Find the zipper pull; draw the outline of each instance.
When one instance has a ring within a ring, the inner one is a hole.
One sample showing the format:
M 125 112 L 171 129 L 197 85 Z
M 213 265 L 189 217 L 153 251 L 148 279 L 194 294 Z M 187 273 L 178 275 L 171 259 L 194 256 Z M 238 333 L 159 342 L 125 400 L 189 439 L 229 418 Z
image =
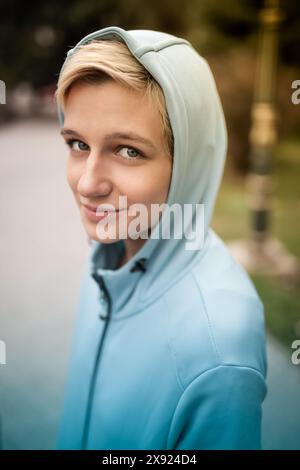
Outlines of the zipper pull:
M 103 315 L 102 313 L 99 314 L 99 318 L 103 320 L 107 320 L 110 316 L 111 308 L 111 300 L 110 295 L 106 287 L 103 277 L 96 272 L 93 272 L 92 275 L 93 279 L 95 280 L 99 287 L 100 291 L 100 302 L 102 302 L 102 300 L 106 301 L 108 305 L 108 311 L 107 315 Z
M 107 316 L 104 316 L 101 312 L 99 315 L 99 318 L 102 320 L 106 320 L 110 317 Z

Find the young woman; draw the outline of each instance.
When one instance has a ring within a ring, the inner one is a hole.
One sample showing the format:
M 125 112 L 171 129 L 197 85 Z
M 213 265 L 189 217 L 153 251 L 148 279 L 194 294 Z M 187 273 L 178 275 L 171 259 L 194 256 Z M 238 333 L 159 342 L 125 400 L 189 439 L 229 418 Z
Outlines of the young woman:
M 68 181 L 79 209 L 81 219 L 91 244 L 83 278 L 72 349 L 70 369 L 58 445 L 62 449 L 260 449 L 262 404 L 266 394 L 266 369 L 265 328 L 263 306 L 246 272 L 235 262 L 224 243 L 209 226 L 222 175 L 227 147 L 227 135 L 223 112 L 213 76 L 206 61 L 187 40 L 163 32 L 148 30 L 127 30 L 112 26 L 97 31 L 83 38 L 68 54 L 59 76 L 56 95 L 62 134 L 69 148 Z M 182 220 L 189 229 L 175 237 Z M 163 209 L 150 218 L 154 206 Z M 136 205 L 143 208 L 137 217 Z

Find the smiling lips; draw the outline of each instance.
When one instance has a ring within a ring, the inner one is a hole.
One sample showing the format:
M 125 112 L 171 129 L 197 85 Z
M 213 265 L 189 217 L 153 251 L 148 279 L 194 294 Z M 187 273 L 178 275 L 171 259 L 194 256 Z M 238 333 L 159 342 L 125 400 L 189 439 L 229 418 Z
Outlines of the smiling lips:
M 95 206 L 95 207 L 83 204 L 86 208 L 92 211 L 96 212 L 98 206 Z M 104 209 L 100 212 L 115 212 L 119 210 L 112 210 Z
M 98 214 L 96 213 L 97 207 L 90 206 L 82 204 L 82 206 L 87 217 L 92 220 L 98 222 L 108 215 L 110 213 L 117 212 L 121 211 L 119 209 L 113 210 L 103 210 L 98 212 Z

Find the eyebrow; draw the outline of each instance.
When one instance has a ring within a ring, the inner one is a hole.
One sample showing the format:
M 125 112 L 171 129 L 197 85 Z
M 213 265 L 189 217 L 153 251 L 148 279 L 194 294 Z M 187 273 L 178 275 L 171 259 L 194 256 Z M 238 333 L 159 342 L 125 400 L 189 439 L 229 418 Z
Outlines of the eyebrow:
M 146 138 L 143 137 L 133 132 L 114 132 L 104 136 L 104 141 L 106 141 L 110 139 L 121 139 L 138 141 L 139 142 L 146 145 L 154 150 L 156 150 L 156 149 L 152 142 Z M 83 139 L 83 138 L 80 134 L 75 131 L 71 129 L 69 129 L 63 128 L 60 133 L 62 135 L 73 135 Z

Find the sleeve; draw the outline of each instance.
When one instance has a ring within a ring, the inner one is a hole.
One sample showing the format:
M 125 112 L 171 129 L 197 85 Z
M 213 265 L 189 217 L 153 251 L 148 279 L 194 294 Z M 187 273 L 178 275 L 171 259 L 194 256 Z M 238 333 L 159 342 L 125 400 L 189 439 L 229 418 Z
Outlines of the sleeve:
M 232 365 L 226 366 L 222 365 L 207 371 L 196 377 L 185 389 L 177 405 L 171 424 L 168 437 L 167 448 L 178 450 L 230 450 L 261 449 L 261 431 L 262 403 L 267 392 L 267 388 L 264 376 L 256 369 Z

